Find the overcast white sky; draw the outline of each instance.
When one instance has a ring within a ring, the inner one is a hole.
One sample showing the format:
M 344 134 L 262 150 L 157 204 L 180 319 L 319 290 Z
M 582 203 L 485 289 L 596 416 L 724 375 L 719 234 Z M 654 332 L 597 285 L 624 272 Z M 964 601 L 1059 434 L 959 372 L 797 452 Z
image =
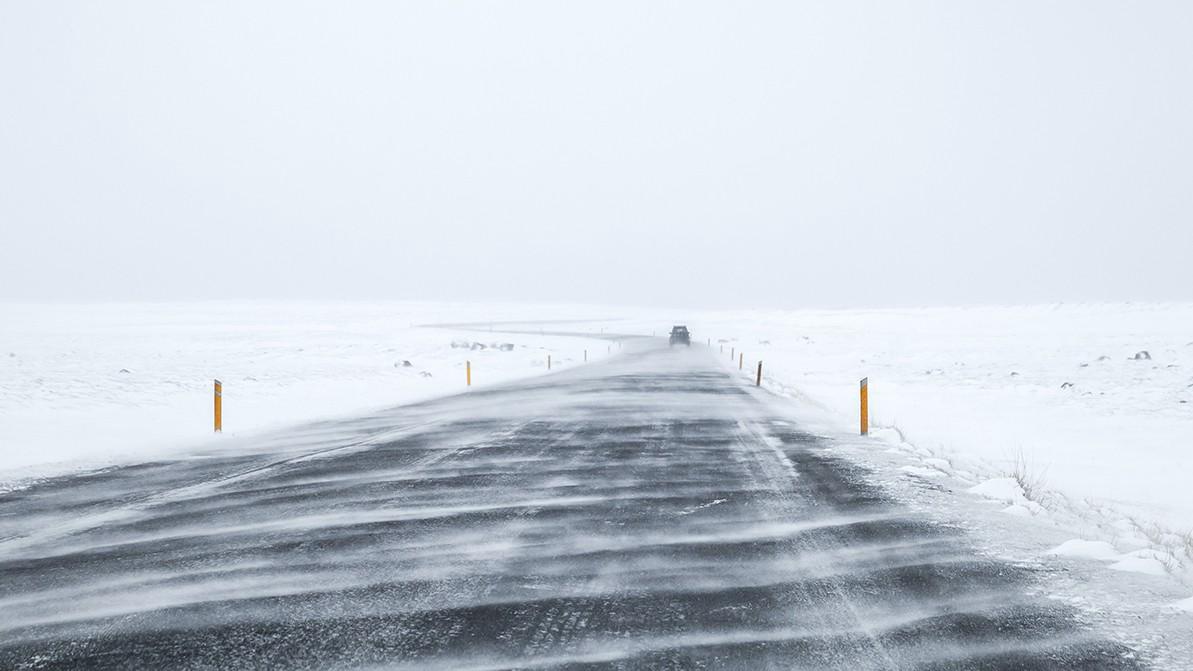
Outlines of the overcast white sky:
M 0 300 L 111 300 L 229 298 L 502 299 L 711 306 L 898 305 L 1193 298 L 1193 2 L 1003 1 L 873 2 L 444 2 L 67 2 L 0 0 Z

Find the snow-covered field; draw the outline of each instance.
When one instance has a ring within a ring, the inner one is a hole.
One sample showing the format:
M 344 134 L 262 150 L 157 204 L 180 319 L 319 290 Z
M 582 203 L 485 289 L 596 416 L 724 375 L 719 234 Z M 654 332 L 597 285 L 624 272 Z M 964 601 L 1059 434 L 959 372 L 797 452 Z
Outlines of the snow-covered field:
M 902 460 L 906 477 L 959 483 L 968 496 L 1008 513 L 1069 530 L 1075 542 L 1057 547 L 1056 555 L 1085 557 L 1115 570 L 1162 574 L 1193 585 L 1193 313 L 1193 305 L 1068 305 L 881 310 L 689 311 L 553 306 L 428 304 L 203 303 L 147 305 L 8 305 L 0 327 L 0 481 L 9 484 L 48 473 L 183 452 L 240 435 L 464 390 L 464 364 L 471 360 L 475 387 L 545 372 L 547 354 L 559 368 L 616 354 L 616 341 L 598 336 L 621 333 L 664 336 L 670 323 L 688 322 L 698 346 L 708 342 L 730 367 L 729 350 L 744 352 L 745 376 L 761 358 L 767 387 L 792 399 L 792 407 L 817 413 L 844 436 L 857 430 L 858 379 L 870 378 L 873 453 Z M 211 379 L 224 381 L 225 434 L 211 434 Z M 487 326 L 425 327 L 449 323 L 493 323 Z M 588 336 L 552 335 L 552 331 L 596 334 Z
M 1193 305 L 1120 304 L 778 312 L 754 311 L 702 314 L 693 326 L 719 350 L 723 338 L 727 365 L 730 347 L 745 352 L 746 369 L 762 358 L 765 383 L 776 391 L 821 408 L 842 431 L 857 432 L 860 377 L 869 377 L 870 413 L 875 447 L 903 452 L 910 459 L 905 472 L 918 477 L 952 477 L 1009 514 L 1041 518 L 1069 527 L 1084 537 L 1109 544 L 1101 558 L 1113 569 L 1170 574 L 1193 583 L 1193 374 Z M 1073 555 L 1076 545 L 1058 551 Z
M 352 413 L 465 390 L 465 361 L 471 361 L 474 388 L 545 371 L 549 353 L 555 368 L 575 365 L 583 360 L 585 348 L 594 360 L 609 355 L 610 341 L 531 334 L 492 334 L 448 328 L 420 328 L 420 324 L 513 319 L 567 319 L 579 316 L 565 307 L 476 306 L 441 304 L 198 303 L 194 304 L 6 305 L 0 323 L 0 483 L 66 470 L 174 453 L 212 441 L 304 421 Z M 224 435 L 216 438 L 212 430 L 212 385 L 216 377 L 223 382 Z M 586 307 L 583 316 L 593 318 L 595 309 Z

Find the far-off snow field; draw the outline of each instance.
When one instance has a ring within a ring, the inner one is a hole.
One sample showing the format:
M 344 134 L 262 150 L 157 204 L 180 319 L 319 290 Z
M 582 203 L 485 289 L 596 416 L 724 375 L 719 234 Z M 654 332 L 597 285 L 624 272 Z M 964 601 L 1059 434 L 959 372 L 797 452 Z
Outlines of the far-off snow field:
M 0 328 L 0 487 L 18 487 L 31 478 L 169 454 L 177 455 L 234 436 L 465 391 L 465 362 L 471 361 L 474 388 L 546 372 L 548 354 L 555 370 L 617 355 L 617 335 L 665 336 L 672 323 L 685 323 L 693 330 L 693 345 L 724 349 L 724 365 L 737 368 L 729 352 L 742 353 L 743 376 L 764 360 L 764 384 L 800 412 L 817 414 L 843 435 L 857 431 L 858 380 L 869 377 L 874 452 L 900 455 L 909 478 L 948 478 L 1009 514 L 1063 523 L 1088 543 L 1058 548 L 1058 553 L 1093 557 L 1116 569 L 1165 574 L 1188 582 L 1193 558 L 1193 304 L 1139 304 L 808 311 L 687 311 L 559 306 L 435 304 L 199 303 L 195 304 L 7 305 Z M 211 387 L 214 378 L 224 381 L 224 435 L 212 435 Z

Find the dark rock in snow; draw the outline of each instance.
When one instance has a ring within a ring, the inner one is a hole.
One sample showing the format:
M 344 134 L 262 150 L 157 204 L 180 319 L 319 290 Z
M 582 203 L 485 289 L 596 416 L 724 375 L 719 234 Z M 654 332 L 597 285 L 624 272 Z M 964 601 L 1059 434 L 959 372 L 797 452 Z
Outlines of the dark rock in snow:
M 408 360 L 402 360 L 400 366 L 406 368 L 412 367 L 414 365 Z M 399 364 L 395 364 L 396 367 Z
M 1011 373 L 1010 371 L 1010 376 L 1018 376 L 1021 374 L 1017 373 L 1019 372 L 1013 371 Z
M 501 351 L 512 351 L 515 347 L 513 343 L 501 343 L 497 345 L 496 344 L 496 348 Z
M 1085 367 L 1088 367 L 1090 365 L 1087 363 L 1082 363 L 1078 366 L 1083 368 Z
M 123 368 L 121 369 L 120 369 L 119 373 L 124 374 L 130 374 L 131 372 L 130 370 Z
M 473 342 L 470 346 L 470 350 L 484 350 L 488 347 L 482 343 L 477 342 Z
M 1152 360 L 1149 352 L 1145 350 L 1136 353 L 1132 358 L 1134 360 Z
M 427 371 L 420 371 L 420 376 L 427 378 L 433 377 L 431 373 Z
M 1100 361 L 1105 361 L 1110 360 L 1110 356 L 1102 355 L 1104 356 L 1099 356 L 1097 360 Z
M 1066 389 L 1074 387 L 1074 384 L 1066 381 L 1066 382 L 1061 385 L 1061 389 Z

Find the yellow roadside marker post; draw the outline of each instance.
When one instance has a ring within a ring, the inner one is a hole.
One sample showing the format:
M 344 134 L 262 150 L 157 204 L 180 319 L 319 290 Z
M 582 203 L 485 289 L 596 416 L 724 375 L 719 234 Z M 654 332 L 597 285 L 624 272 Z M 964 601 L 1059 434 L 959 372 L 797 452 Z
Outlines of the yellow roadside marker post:
M 860 432 L 863 436 L 868 435 L 868 378 L 862 378 L 860 382 Z
M 471 366 L 470 361 L 466 361 L 466 386 L 471 386 Z
M 222 432 L 222 383 L 217 378 L 214 382 L 214 432 Z

